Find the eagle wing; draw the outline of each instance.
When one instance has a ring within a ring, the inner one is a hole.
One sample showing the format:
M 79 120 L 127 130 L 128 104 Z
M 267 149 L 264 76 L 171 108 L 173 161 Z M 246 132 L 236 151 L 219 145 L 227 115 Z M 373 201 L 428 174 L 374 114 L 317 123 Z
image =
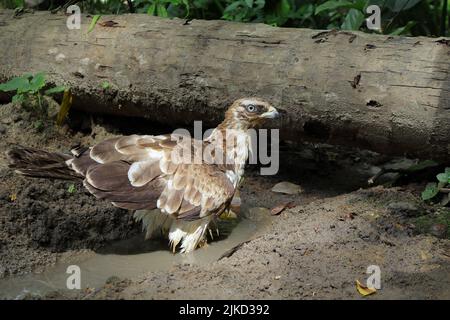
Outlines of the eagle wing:
M 105 199 L 113 203 L 117 207 L 134 210 L 141 209 L 158 209 L 178 219 L 194 220 L 213 214 L 219 214 L 227 208 L 234 194 L 235 188 L 232 182 L 228 179 L 225 168 L 214 164 L 202 163 L 190 163 L 174 161 L 172 155 L 175 147 L 181 147 L 172 135 L 151 136 L 147 135 L 133 135 L 108 139 L 88 149 L 82 150 L 73 150 L 75 158 L 68 161 L 69 166 L 78 173 L 85 177 L 84 184 L 87 189 L 98 198 Z M 193 144 L 188 147 L 195 152 L 199 152 Z M 196 145 L 204 143 L 198 140 Z

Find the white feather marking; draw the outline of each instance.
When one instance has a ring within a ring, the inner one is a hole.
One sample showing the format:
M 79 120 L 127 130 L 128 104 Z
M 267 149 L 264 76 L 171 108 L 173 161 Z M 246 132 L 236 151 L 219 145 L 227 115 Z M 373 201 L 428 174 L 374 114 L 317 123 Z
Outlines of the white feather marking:
M 253 104 L 258 104 L 258 101 L 249 99 L 246 99 L 242 101 L 242 104 L 246 106 L 251 104 L 255 105 Z
M 146 232 L 145 239 L 149 239 L 161 235 L 167 235 L 173 222 L 174 222 L 174 218 L 164 213 L 157 209 L 152 210 L 138 210 L 134 213 L 134 217 L 138 222 L 142 220 L 142 229 Z
M 152 166 L 154 162 L 153 160 L 149 161 L 144 161 L 134 162 L 130 167 L 127 174 L 129 180 L 132 186 L 140 187 L 146 184 L 150 181 L 155 178 L 156 174 L 153 169 L 152 173 Z M 145 177 L 145 173 L 147 176 Z
M 190 252 L 196 249 L 201 240 L 203 240 L 207 228 L 212 219 L 211 216 L 203 219 L 192 221 L 175 220 L 172 224 L 169 232 L 169 236 L 170 244 L 177 246 L 181 241 L 181 252 L 186 253 Z

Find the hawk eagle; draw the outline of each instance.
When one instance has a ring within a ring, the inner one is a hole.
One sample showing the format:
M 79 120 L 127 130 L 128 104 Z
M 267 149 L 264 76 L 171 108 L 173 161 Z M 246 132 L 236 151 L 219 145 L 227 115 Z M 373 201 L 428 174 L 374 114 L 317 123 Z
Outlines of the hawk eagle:
M 268 103 L 258 98 L 245 98 L 235 101 L 226 111 L 224 121 L 215 128 L 209 136 L 202 140 L 188 139 L 185 135 L 171 134 L 154 136 L 150 135 L 134 135 L 117 137 L 105 140 L 89 148 L 74 148 L 71 155 L 44 151 L 26 147 L 17 146 L 7 152 L 11 168 L 20 174 L 35 177 L 67 179 L 81 179 L 87 190 L 99 199 L 106 199 L 116 206 L 124 209 L 137 210 L 134 215 L 142 222 L 148 238 L 161 233 L 168 236 L 170 245 L 174 252 L 180 243 L 180 252 L 190 252 L 206 240 L 205 232 L 220 214 L 227 210 L 244 173 L 244 167 L 248 158 L 251 144 L 249 130 L 261 124 L 269 118 L 278 117 L 278 111 Z

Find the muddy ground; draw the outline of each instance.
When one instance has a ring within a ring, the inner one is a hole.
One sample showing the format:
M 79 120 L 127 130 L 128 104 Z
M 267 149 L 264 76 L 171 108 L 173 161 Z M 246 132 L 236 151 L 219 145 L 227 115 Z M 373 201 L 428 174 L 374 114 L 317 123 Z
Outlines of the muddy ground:
M 420 193 L 427 181 L 435 172 L 399 180 L 394 187 L 377 186 L 367 189 L 367 179 L 378 171 L 382 163 L 395 161 L 402 163 L 403 159 L 391 160 L 374 153 L 317 145 L 305 145 L 304 149 L 295 151 L 285 144 L 282 146 L 280 174 L 273 177 L 259 177 L 257 168 L 251 166 L 240 194 L 245 206 L 270 208 L 290 200 L 295 206 L 270 219 L 270 225 L 227 257 L 207 265 L 179 264 L 169 269 L 141 274 L 129 279 L 120 279 L 112 275 L 104 286 L 84 289 L 80 292 L 55 292 L 33 298 L 132 299 L 232 299 L 309 298 L 356 299 L 361 297 L 355 286 L 356 278 L 365 283 L 367 266 L 374 265 L 380 266 L 382 288 L 368 299 L 388 298 L 450 299 L 450 269 L 449 210 L 422 203 Z M 0 159 L 0 278 L 9 279 L 31 272 L 41 272 L 58 262 L 101 251 L 105 246 L 140 235 L 140 226 L 135 223 L 130 212 L 116 208 L 91 196 L 78 183 L 23 178 L 8 170 L 3 152 Z M 53 121 L 31 114 L 17 106 L 10 104 L 0 106 L 0 150 L 4 151 L 14 143 L 66 152 L 76 144 L 90 145 L 107 137 L 123 133 L 162 133 L 172 129 L 142 122 L 71 113 L 69 124 L 59 128 L 53 126 Z M 299 195 L 282 195 L 271 191 L 272 186 L 279 181 L 290 181 L 301 185 L 303 190 Z M 259 214 L 270 214 L 261 209 Z

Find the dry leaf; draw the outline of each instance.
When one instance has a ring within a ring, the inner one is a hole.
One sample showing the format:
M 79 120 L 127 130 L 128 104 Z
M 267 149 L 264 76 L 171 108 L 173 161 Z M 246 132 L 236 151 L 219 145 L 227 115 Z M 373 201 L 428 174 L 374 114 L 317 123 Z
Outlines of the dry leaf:
M 301 187 L 298 185 L 290 182 L 284 181 L 283 182 L 277 183 L 272 189 L 273 192 L 288 194 L 298 194 L 303 191 Z
M 58 126 L 61 126 L 64 122 L 72 105 L 73 99 L 70 89 L 66 89 L 64 92 L 63 98 L 61 104 L 59 112 L 58 111 L 56 122 Z
M 110 20 L 108 21 L 107 21 L 99 23 L 101 26 L 106 27 L 116 27 L 116 26 L 118 23 L 114 21 Z
M 369 288 L 366 286 L 362 285 L 359 281 L 360 280 L 356 280 L 356 285 L 357 291 L 363 296 L 367 296 L 376 293 L 376 289 L 374 288 Z
M 295 207 L 294 203 L 292 202 L 285 202 L 287 203 L 283 203 L 276 206 L 271 209 L 271 215 L 278 215 L 286 209 L 292 208 Z

